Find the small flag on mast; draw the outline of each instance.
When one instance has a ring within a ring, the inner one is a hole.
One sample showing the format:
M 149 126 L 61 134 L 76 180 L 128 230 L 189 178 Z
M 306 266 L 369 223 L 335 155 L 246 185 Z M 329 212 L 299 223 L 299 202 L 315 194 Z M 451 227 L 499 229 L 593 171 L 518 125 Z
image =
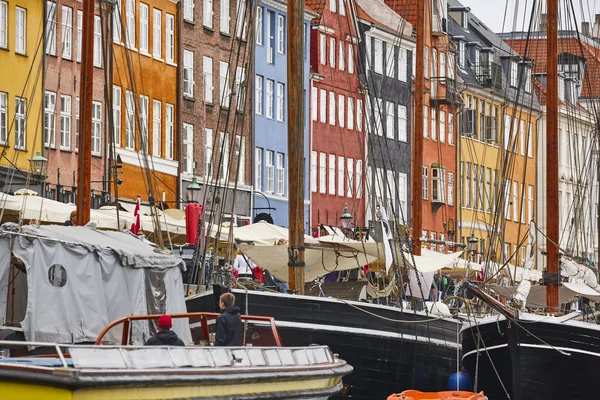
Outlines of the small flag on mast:
M 382 235 L 384 247 L 385 258 L 386 272 L 388 272 L 392 264 L 393 259 L 390 242 L 392 238 L 392 234 L 387 215 L 385 208 L 381 207 L 380 209 L 382 230 Z
M 134 216 L 135 220 L 130 229 L 132 233 L 137 235 L 139 232 L 141 228 L 141 220 L 140 211 L 141 199 L 141 195 L 137 195 L 136 205 L 134 211 Z

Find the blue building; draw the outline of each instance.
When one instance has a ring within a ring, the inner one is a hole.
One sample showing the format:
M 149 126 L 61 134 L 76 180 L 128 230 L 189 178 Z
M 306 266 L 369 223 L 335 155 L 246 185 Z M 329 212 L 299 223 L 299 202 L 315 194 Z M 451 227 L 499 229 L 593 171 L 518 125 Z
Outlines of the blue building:
M 262 214 L 270 214 L 275 225 L 288 227 L 288 115 L 287 99 L 288 87 L 287 64 L 287 2 L 276 0 L 259 0 L 257 4 L 256 17 L 255 66 L 253 110 L 254 120 L 254 170 L 253 217 Z M 309 32 L 310 20 L 317 15 L 306 11 L 304 17 L 305 44 L 304 71 L 304 173 L 305 229 L 307 233 L 310 220 L 309 209 L 309 174 L 306 156 L 309 152 L 309 107 L 307 94 L 310 78 Z

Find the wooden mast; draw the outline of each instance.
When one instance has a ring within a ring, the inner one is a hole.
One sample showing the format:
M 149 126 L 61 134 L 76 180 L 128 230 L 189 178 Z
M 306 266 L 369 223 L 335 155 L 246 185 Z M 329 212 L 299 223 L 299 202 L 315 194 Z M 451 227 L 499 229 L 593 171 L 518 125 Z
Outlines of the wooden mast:
M 547 0 L 547 75 L 546 120 L 546 147 L 547 161 L 546 182 L 547 188 L 546 211 L 547 235 L 547 260 L 546 273 L 550 275 L 551 283 L 546 282 L 546 296 L 547 312 L 552 313 L 558 312 L 558 285 L 559 263 L 559 249 L 557 245 L 559 241 L 559 219 L 555 216 L 559 205 L 558 190 L 558 58 L 557 54 L 558 42 L 558 26 L 557 22 L 558 0 Z
M 304 84 L 304 0 L 287 0 L 288 15 L 287 62 L 288 88 L 288 149 L 289 173 L 288 178 L 289 186 L 289 244 L 288 281 L 290 290 L 294 291 L 300 294 L 304 294 L 305 271 L 304 266 Z
M 413 138 L 413 155 L 412 188 L 411 192 L 412 204 L 412 222 L 413 230 L 412 234 L 413 244 L 413 254 L 421 255 L 422 210 L 422 187 L 423 147 L 424 113 L 424 95 L 425 91 L 424 78 L 425 67 L 424 62 L 425 30 L 425 1 L 417 0 L 416 46 L 415 97 L 415 126 Z
M 92 112 L 93 76 L 93 62 L 94 18 L 95 0 L 83 0 L 83 33 L 80 87 L 80 110 L 78 154 L 78 166 L 77 223 L 80 227 L 88 223 L 90 219 L 91 199 L 91 150 Z

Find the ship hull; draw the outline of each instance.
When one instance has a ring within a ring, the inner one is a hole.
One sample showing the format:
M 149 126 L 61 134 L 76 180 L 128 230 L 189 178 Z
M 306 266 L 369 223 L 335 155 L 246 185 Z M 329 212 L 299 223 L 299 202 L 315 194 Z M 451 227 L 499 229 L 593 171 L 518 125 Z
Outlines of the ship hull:
M 417 389 L 425 391 L 445 390 L 447 380 L 456 370 L 459 346 L 457 342 L 458 322 L 448 319 L 436 319 L 421 313 L 400 310 L 399 308 L 355 302 L 348 302 L 327 298 L 275 294 L 271 293 L 233 290 L 237 302 L 244 311 L 248 303 L 247 313 L 274 317 L 284 346 L 305 346 L 313 344 L 329 345 L 330 349 L 354 368 L 354 372 L 344 378 L 345 395 L 355 399 L 383 399 L 393 393 L 408 389 Z M 187 299 L 189 311 L 212 310 L 214 302 L 212 292 Z
M 568 320 L 561 318 L 524 315 L 519 319 L 518 325 L 512 322 L 508 325 L 504 316 L 485 319 L 475 324 L 465 325 L 461 333 L 461 340 L 463 348 L 463 364 L 470 374 L 477 382 L 477 390 L 483 390 L 490 400 L 506 399 L 508 393 L 512 399 L 546 398 L 597 398 L 597 389 L 592 385 L 600 368 L 600 330 L 598 325 Z

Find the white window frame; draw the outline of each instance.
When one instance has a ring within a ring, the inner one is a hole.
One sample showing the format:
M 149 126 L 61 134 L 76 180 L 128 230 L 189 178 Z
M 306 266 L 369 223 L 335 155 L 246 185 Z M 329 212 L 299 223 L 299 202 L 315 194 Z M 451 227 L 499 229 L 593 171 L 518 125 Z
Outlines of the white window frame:
M 8 49 L 8 5 L 6 1 L 0 0 L 0 48 Z
M 174 157 L 174 128 L 175 112 L 175 108 L 173 104 L 166 103 L 165 118 L 165 158 L 171 161 Z
M 230 33 L 230 23 L 231 19 L 230 14 L 230 0 L 220 0 L 220 16 L 219 20 L 220 26 L 220 31 L 222 34 L 229 35 Z
M 345 98 L 342 94 L 338 94 L 338 123 L 341 128 L 344 128 L 345 124 Z
M 408 122 L 407 107 L 403 105 L 399 104 L 397 107 L 398 134 L 398 140 L 404 142 L 408 142 Z
M 322 124 L 327 122 L 327 91 L 323 89 L 319 89 L 319 120 Z
M 527 140 L 528 140 L 527 154 L 528 158 L 533 158 L 533 123 L 530 122 L 529 124 L 529 128 Z
M 148 149 L 148 116 L 149 100 L 148 96 L 140 95 L 139 100 L 139 120 L 140 140 L 140 144 L 139 148 L 147 153 Z
M 240 135 L 235 135 L 235 154 L 239 167 L 237 177 L 237 182 L 240 184 L 245 184 L 246 171 L 245 156 L 245 137 Z
M 44 139 L 44 146 L 47 148 L 55 148 L 55 126 L 56 104 L 56 93 L 52 92 L 46 91 L 44 97 Z
M 356 166 L 355 171 L 356 175 L 355 182 L 355 195 L 357 199 L 361 199 L 363 190 L 362 181 L 363 174 L 362 169 L 362 160 L 356 160 Z
M 263 7 L 259 6 L 257 6 L 256 14 L 256 44 L 262 46 L 264 41 L 263 38 L 264 34 L 263 29 Z
M 396 105 L 390 101 L 386 101 L 386 110 L 385 108 L 386 116 L 386 136 L 389 138 L 395 138 L 395 111 Z
M 346 159 L 347 178 L 346 193 L 347 197 L 351 198 L 353 196 L 354 176 L 354 159 L 350 158 Z
M 139 49 L 141 54 L 149 54 L 149 17 L 150 19 L 149 12 L 149 6 L 144 3 L 139 3 L 140 10 L 139 31 L 140 40 Z
M 337 12 L 337 0 L 330 0 L 330 11 L 334 13 Z
M 335 68 L 336 62 L 336 38 L 334 37 L 330 37 L 329 40 L 329 65 L 331 68 Z
M 336 193 L 336 174 L 337 176 L 336 170 L 337 172 L 336 165 L 336 155 L 334 154 L 329 154 L 328 157 L 328 194 L 333 195 L 337 194 Z
M 282 122 L 284 122 L 285 104 L 285 85 L 279 82 L 277 82 L 277 94 L 276 92 L 277 100 L 277 108 L 276 112 L 277 116 L 277 121 Z
M 8 94 L 5 92 L 0 92 L 0 144 L 6 144 L 7 140 L 8 112 L 7 102 L 8 98 Z
M 102 120 L 102 103 L 93 100 L 92 105 L 92 135 L 91 152 L 93 156 L 101 156 L 101 142 Z
M 354 72 L 354 47 L 353 43 L 348 43 L 348 49 L 347 53 L 348 59 L 348 72 L 351 74 L 355 73 Z
M 203 56 L 203 74 L 204 96 L 204 101 L 209 104 L 214 104 L 213 93 L 213 59 L 207 56 Z
M 407 50 L 401 47 L 399 48 L 398 57 L 398 80 L 403 82 L 407 82 L 408 77 Z
M 213 19 L 214 13 L 213 6 L 214 8 L 213 1 L 214 0 L 203 0 L 203 23 L 204 27 L 206 27 L 210 29 L 213 29 Z
M 194 83 L 195 85 L 194 76 L 194 52 L 189 50 L 183 50 L 183 93 L 184 97 L 194 98 Z
M 57 25 L 57 17 L 56 12 L 57 4 L 52 1 L 46 1 L 46 30 L 45 34 L 46 48 L 46 54 L 56 56 Z M 19 16 L 16 14 L 17 22 L 15 35 L 17 36 L 19 32 Z M 18 44 L 15 51 L 21 54 L 25 54 L 24 50 L 22 53 L 18 50 Z
M 25 55 L 26 53 L 27 24 L 27 20 L 26 9 L 20 7 L 16 7 L 15 16 L 16 23 L 15 28 L 15 52 L 18 54 Z
M 162 57 L 162 11 L 158 9 L 154 8 L 153 11 L 153 57 L 161 61 Z
M 422 169 L 422 199 L 424 200 L 428 200 L 428 195 L 429 191 L 428 190 L 429 184 L 428 173 L 429 171 L 427 166 L 423 166 Z
M 321 33 L 319 33 L 319 62 L 321 65 L 325 65 L 326 63 L 327 43 L 327 39 L 325 34 Z
M 235 81 L 236 103 L 236 108 L 238 112 L 243 112 L 245 109 L 245 102 L 246 96 L 245 87 L 241 84 L 246 80 L 245 73 L 245 69 L 240 66 L 236 67 Z
M 209 128 L 205 128 L 205 149 L 204 156 L 205 154 L 204 163 L 204 174 L 206 181 L 212 177 L 212 166 L 213 144 L 213 130 Z
M 262 191 L 262 177 L 263 163 L 262 159 L 263 151 L 262 149 L 257 147 L 255 150 L 255 189 L 259 191 Z
M 435 107 L 431 107 L 431 139 L 433 140 L 437 140 L 437 111 Z
M 68 59 L 72 59 L 73 39 L 73 9 L 70 7 L 62 5 L 62 30 L 61 34 L 62 38 L 62 58 Z
M 447 203 L 450 207 L 454 205 L 454 173 L 452 172 L 448 172 L 447 175 L 447 181 L 448 179 L 447 186 Z
M 187 123 L 183 123 L 183 141 L 182 158 L 183 172 L 187 174 L 194 174 L 194 152 L 193 129 L 193 125 Z
M 274 62 L 273 45 L 274 33 L 270 31 L 274 28 L 272 21 L 272 17 L 274 14 L 274 12 L 270 10 L 267 10 L 266 17 L 267 21 L 266 26 L 266 48 L 267 64 L 273 64 Z
M 285 162 L 283 153 L 277 152 L 277 162 L 276 169 L 277 167 L 276 176 L 276 194 L 281 196 L 285 196 L 285 166 L 284 162 Z
M 432 190 L 431 199 L 432 202 L 445 203 L 446 192 L 445 177 L 445 168 L 433 168 L 432 166 L 431 171 Z
M 225 132 L 220 132 L 220 149 L 222 149 L 221 159 L 217 158 L 220 162 L 219 174 L 218 179 L 222 182 L 227 182 L 229 179 L 229 138 L 228 140 L 229 134 Z
M 396 63 L 395 46 L 391 44 L 386 42 L 386 51 L 388 52 L 386 55 L 386 61 L 385 66 L 386 72 L 386 76 L 391 77 L 389 78 L 394 78 L 394 74 L 396 69 Z
M 61 102 L 60 117 L 60 124 L 61 134 L 60 149 L 70 151 L 71 147 L 71 115 L 72 110 L 71 103 L 71 96 L 67 95 L 61 95 L 60 98 Z
M 161 157 L 162 137 L 162 102 L 159 100 L 153 100 L 153 130 L 152 128 L 153 136 L 153 144 L 152 148 L 154 157 Z
M 121 122 L 122 92 L 120 87 L 113 85 L 112 96 L 113 123 L 113 139 L 115 146 L 120 147 L 121 131 Z
M 514 222 L 518 222 L 519 218 L 519 207 L 518 203 L 519 193 L 518 194 L 519 189 L 519 185 L 517 181 L 513 181 L 513 205 L 512 203 L 513 209 L 513 220 Z
M 184 10 L 183 15 L 184 21 L 193 22 L 194 20 L 194 10 L 195 6 L 194 4 L 194 0 L 183 0 L 183 8 Z
M 428 106 L 424 106 L 424 110 L 423 117 L 424 121 L 423 122 L 423 136 L 424 138 L 428 138 L 429 136 L 429 108 Z
M 408 192 L 407 188 L 408 182 L 408 177 L 406 173 L 399 172 L 398 181 L 398 194 L 400 206 L 400 211 L 399 215 L 402 220 L 407 221 L 408 219 Z
M 94 16 L 94 46 L 93 61 L 94 67 L 102 68 L 102 30 L 101 21 L 99 16 Z
M 356 108 L 356 129 L 360 132 L 362 132 L 363 124 L 363 103 L 361 99 L 357 99 Z
M 448 114 L 448 144 L 450 145 L 454 145 L 454 114 L 450 112 Z
M 311 192 L 313 193 L 317 192 L 317 183 L 318 165 L 318 155 L 316 151 L 312 150 L 311 149 L 310 164 L 310 184 Z
M 348 97 L 347 100 L 347 106 L 348 114 L 347 127 L 349 130 L 353 130 L 355 126 L 354 121 L 354 100 L 352 97 Z
M 82 31 L 83 25 L 83 13 L 81 10 L 77 10 L 77 51 L 76 58 L 77 62 L 81 62 L 82 47 L 83 35 Z
M 277 52 L 281 54 L 284 54 L 285 50 L 285 17 L 282 15 L 278 14 L 277 17 Z
M 374 65 L 373 69 L 375 73 L 382 74 L 383 76 L 384 70 L 383 41 L 379 39 L 374 39 L 373 53 Z
M 75 151 L 76 153 L 78 151 L 79 139 L 79 127 L 80 107 L 80 101 L 79 97 L 76 97 L 75 114 L 75 141 L 74 145 Z
M 320 152 L 319 155 L 319 193 L 324 194 L 326 193 L 327 187 L 327 154 Z
M 166 62 L 169 63 L 174 64 L 175 58 L 175 17 L 168 13 L 166 13 L 165 20 L 165 54 Z
M 261 75 L 256 75 L 255 82 L 256 93 L 255 94 L 255 104 L 256 114 L 261 115 L 263 115 L 264 111 L 263 98 L 263 85 L 264 79 Z
M 126 46 L 132 49 L 135 49 L 135 28 L 136 24 L 135 9 L 135 0 L 126 0 Z
M 345 158 L 341 156 L 338 156 L 338 172 L 337 170 L 338 178 L 338 196 L 345 196 Z
M 272 79 L 267 79 L 266 82 L 266 93 L 265 97 L 266 107 L 265 114 L 266 118 L 273 119 L 273 113 L 274 103 L 273 105 L 274 97 L 274 87 L 275 83 Z
M 275 156 L 273 150 L 266 150 L 265 155 L 265 192 L 273 193 L 275 189 L 275 183 L 274 158 Z
M 113 41 L 116 44 L 122 44 L 121 36 L 122 34 L 122 25 L 121 21 L 122 13 L 123 9 L 121 5 L 121 0 L 116 0 L 114 7 L 114 10 L 112 14 L 113 18 L 112 19 Z M 81 13 L 81 21 L 83 17 L 83 14 L 81 10 L 78 10 L 78 14 Z M 79 36 L 78 41 L 81 42 L 82 35 L 80 32 Z M 82 29 L 82 21 L 80 27 L 78 24 L 78 29 Z M 78 57 L 78 62 L 80 59 Z
M 440 110 L 439 113 L 439 139 L 441 143 L 445 143 L 446 141 L 446 113 L 444 110 Z
M 335 126 L 336 118 L 336 98 L 335 93 L 331 91 L 330 93 L 329 91 L 329 124 Z
M 338 59 L 338 64 L 339 68 L 341 71 L 345 70 L 345 45 L 344 41 L 340 40 L 339 42 Z
M 126 135 L 125 139 L 125 148 L 130 150 L 134 150 L 135 148 L 135 101 L 133 92 L 129 91 L 126 91 L 126 105 L 125 103 L 126 111 L 126 124 L 125 131 Z
M 517 61 L 511 60 L 510 63 L 510 86 L 514 88 L 518 88 L 518 65 Z
M 316 121 L 318 117 L 319 106 L 318 101 L 318 89 L 312 85 L 311 90 L 311 104 L 310 102 L 311 119 L 312 121 Z
M 219 92 L 220 104 L 222 108 L 229 108 L 230 103 L 231 91 L 229 80 L 229 63 L 220 60 L 219 79 L 219 87 L 220 91 Z

